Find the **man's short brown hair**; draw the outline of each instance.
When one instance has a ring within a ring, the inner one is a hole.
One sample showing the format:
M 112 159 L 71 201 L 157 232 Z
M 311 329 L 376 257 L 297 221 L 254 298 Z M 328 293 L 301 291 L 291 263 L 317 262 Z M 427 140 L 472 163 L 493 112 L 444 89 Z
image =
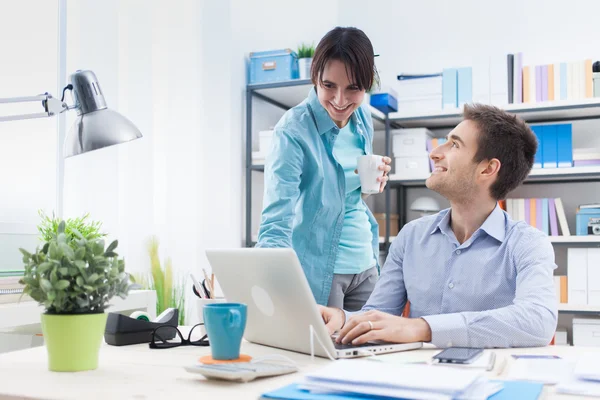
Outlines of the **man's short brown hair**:
M 465 120 L 473 121 L 479 130 L 478 149 L 473 160 L 478 163 L 484 160 L 498 159 L 501 163 L 501 167 L 498 173 L 497 179 L 490 188 L 490 193 L 492 197 L 498 200 L 505 198 L 509 192 L 519 186 L 526 178 L 531 170 L 538 145 L 537 138 L 530 128 L 523 120 L 496 107 L 482 104 L 464 105 L 463 115 Z

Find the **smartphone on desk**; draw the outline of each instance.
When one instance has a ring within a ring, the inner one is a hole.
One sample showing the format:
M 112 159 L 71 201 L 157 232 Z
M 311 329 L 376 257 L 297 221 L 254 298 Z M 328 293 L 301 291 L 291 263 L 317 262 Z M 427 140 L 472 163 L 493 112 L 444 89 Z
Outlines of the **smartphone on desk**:
M 467 364 L 471 363 L 483 354 L 483 349 L 479 348 L 451 347 L 444 350 L 432 357 L 432 358 L 440 363 L 450 363 Z

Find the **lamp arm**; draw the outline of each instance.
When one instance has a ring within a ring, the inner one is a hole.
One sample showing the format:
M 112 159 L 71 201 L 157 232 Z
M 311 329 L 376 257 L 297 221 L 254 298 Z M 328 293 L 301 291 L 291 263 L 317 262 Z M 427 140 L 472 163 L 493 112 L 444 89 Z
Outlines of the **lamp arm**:
M 50 117 L 76 107 L 74 106 L 68 106 L 67 104 L 48 93 L 41 95 L 24 97 L 6 98 L 0 98 L 0 104 L 5 103 L 15 103 L 34 102 L 41 101 L 44 111 L 40 113 L 23 114 L 19 115 L 13 115 L 4 117 L 0 116 L 0 122 L 18 120 L 41 118 Z

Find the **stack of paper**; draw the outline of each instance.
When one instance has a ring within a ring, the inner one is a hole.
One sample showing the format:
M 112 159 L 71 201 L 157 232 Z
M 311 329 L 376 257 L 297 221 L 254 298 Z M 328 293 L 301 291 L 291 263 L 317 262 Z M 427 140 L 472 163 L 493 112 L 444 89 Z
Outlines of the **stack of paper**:
M 577 395 L 592 396 L 600 396 L 600 365 L 598 362 L 598 354 L 584 354 L 576 364 L 572 374 L 566 379 L 560 382 L 560 383 L 556 388 L 557 393 L 565 393 Z
M 446 400 L 455 399 L 485 399 L 502 389 L 502 384 L 497 382 L 493 383 L 483 376 L 483 372 L 476 370 L 464 370 L 447 367 L 427 365 L 405 364 L 394 364 L 362 360 L 340 360 L 314 373 L 306 375 L 305 379 L 299 386 L 312 392 L 322 393 L 359 394 L 376 397 Z

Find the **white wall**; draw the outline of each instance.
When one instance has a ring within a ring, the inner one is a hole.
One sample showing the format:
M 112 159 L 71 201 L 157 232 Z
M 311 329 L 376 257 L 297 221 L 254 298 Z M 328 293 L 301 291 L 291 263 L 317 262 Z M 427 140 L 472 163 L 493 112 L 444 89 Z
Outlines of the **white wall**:
M 143 139 L 66 160 L 65 215 L 77 215 L 87 211 L 104 223 L 105 229 L 120 240 L 120 251 L 126 258 L 127 270 L 134 272 L 149 268 L 144 240 L 151 234 L 157 234 L 161 242 L 161 257 L 172 256 L 174 267 L 182 273 L 210 268 L 203 253 L 206 248 L 237 247 L 241 245 L 244 222 L 244 143 L 246 59 L 250 51 L 289 47 L 294 48 L 302 41 L 317 42 L 337 21 L 337 2 L 323 5 L 315 1 L 298 9 L 296 2 L 266 1 L 261 2 L 180 0 L 173 2 L 130 0 L 91 1 L 69 0 L 68 5 L 68 20 L 67 70 L 88 69 L 95 71 L 110 107 L 124 114 L 138 126 L 144 135 Z M 265 119 L 265 124 L 274 125 L 278 117 Z M 254 181 L 263 181 L 260 174 Z M 313 13 L 317 5 L 321 11 Z
M 17 248 L 23 247 L 33 250 L 37 244 L 37 234 L 38 210 L 42 209 L 49 213 L 56 207 L 56 164 L 57 120 L 53 118 L 0 122 L 0 269 L 22 269 L 22 258 Z M 57 2 L 29 0 L 16 2 L 7 0 L 0 0 L 0 44 L 0 98 L 34 96 L 47 92 L 58 95 L 57 72 Z M 43 111 L 40 101 L 16 104 L 0 104 L 0 117 L 20 114 L 39 113 Z M 36 9 L 35 14 L 30 11 Z

